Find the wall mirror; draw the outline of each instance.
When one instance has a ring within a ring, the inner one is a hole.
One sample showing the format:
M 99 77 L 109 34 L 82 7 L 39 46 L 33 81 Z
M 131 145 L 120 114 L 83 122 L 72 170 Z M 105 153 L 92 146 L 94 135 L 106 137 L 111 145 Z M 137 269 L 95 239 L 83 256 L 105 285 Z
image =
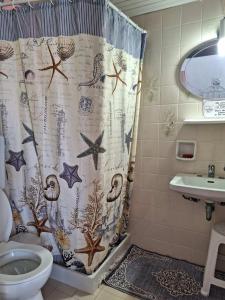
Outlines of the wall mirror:
M 203 99 L 208 99 L 212 100 L 225 99 L 225 56 L 219 56 L 217 48 L 218 39 L 213 39 L 200 44 L 190 51 L 182 62 L 180 70 L 180 80 L 184 88 L 194 95 Z

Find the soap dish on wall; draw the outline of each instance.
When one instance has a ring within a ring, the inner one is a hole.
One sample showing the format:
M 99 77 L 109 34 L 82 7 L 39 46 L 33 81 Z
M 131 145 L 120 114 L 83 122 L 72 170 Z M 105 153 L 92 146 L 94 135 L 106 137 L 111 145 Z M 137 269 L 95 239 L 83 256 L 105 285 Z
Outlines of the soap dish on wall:
M 181 160 L 187 161 L 191 161 L 195 160 L 196 156 L 196 149 L 197 145 L 196 141 L 182 140 L 177 140 L 176 143 L 176 159 Z

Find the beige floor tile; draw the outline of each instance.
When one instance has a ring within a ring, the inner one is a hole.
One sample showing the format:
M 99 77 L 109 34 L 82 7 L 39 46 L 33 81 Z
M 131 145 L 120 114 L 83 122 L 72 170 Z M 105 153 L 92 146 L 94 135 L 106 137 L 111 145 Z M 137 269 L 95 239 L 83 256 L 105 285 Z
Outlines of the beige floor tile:
M 136 298 L 121 292 L 105 285 L 101 285 L 99 289 L 93 294 L 88 294 L 86 293 L 73 288 L 60 282 L 50 279 L 47 283 L 42 290 L 44 300 L 134 300 L 138 298 Z
M 110 300 L 120 300 L 123 298 L 116 296 L 116 295 L 105 291 L 101 291 L 101 292 L 97 298 L 95 299 L 98 300 L 107 300 L 105 299 Z
M 94 300 L 97 298 L 92 295 L 86 294 L 82 294 L 84 295 L 76 295 L 71 299 L 76 300 Z
M 55 288 L 55 290 L 46 297 L 43 299 L 48 300 L 73 300 L 73 297 L 68 296 L 68 295 L 61 291 Z
M 73 299 L 76 300 L 95 300 L 98 296 L 100 293 L 102 289 L 102 287 L 99 288 L 99 290 L 98 288 L 94 294 L 88 294 L 84 292 L 80 291 L 77 291 L 76 294 L 75 294 Z
M 51 280 L 51 284 L 56 287 L 56 288 L 69 296 L 71 296 L 75 295 L 78 291 L 77 289 L 65 284 L 52 279 Z
M 117 290 L 105 285 L 102 285 L 102 290 L 99 296 L 100 297 L 102 293 L 102 297 L 107 294 L 111 294 L 115 297 L 116 297 L 115 299 L 119 298 L 120 299 L 127 300 L 131 300 L 138 299 L 134 297 L 125 293 L 123 293 L 118 290 Z M 97 299 L 95 300 L 100 300 L 97 296 Z M 104 298 L 106 299 L 108 300 L 108 298 Z M 100 299 L 103 300 L 103 298 Z
M 102 290 L 99 295 L 96 299 L 97 300 L 107 300 L 105 299 L 110 300 L 135 300 L 138 299 L 127 294 L 118 292 L 119 293 L 113 293 Z
M 42 294 L 45 300 L 53 291 L 54 291 L 55 287 L 53 283 L 52 284 L 51 280 L 52 279 L 48 280 L 44 287 L 42 289 Z

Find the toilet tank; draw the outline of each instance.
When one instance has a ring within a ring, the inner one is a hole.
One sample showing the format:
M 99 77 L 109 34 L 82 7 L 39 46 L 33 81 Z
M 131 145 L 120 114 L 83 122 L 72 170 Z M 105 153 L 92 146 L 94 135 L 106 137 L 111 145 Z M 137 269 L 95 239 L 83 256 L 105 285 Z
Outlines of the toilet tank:
M 3 242 L 7 242 L 9 239 L 12 229 L 13 222 L 12 213 L 8 198 L 2 189 L 0 189 L 0 243 Z

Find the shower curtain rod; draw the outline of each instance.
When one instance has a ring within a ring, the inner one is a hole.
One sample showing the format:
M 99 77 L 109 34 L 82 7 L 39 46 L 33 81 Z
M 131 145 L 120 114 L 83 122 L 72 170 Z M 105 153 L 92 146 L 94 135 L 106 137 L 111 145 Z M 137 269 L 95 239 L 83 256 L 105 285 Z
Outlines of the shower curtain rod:
M 143 32 L 143 33 L 147 33 L 147 31 L 140 27 L 134 22 L 124 13 L 113 4 L 112 2 L 108 1 L 109 6 L 116 11 L 123 17 L 132 25 L 137 29 Z
M 0 2 L 0 11 L 2 7 L 9 6 L 15 6 L 20 4 L 24 4 L 27 3 L 32 9 L 32 7 L 31 3 L 40 2 L 48 1 L 52 4 L 54 5 L 54 0 L 17 0 L 13 1 L 5 2 Z M 141 28 L 135 23 L 125 14 L 120 10 L 113 4 L 109 1 L 107 1 L 108 5 L 113 9 L 116 11 L 123 17 L 133 26 L 137 29 L 145 33 L 147 32 Z

